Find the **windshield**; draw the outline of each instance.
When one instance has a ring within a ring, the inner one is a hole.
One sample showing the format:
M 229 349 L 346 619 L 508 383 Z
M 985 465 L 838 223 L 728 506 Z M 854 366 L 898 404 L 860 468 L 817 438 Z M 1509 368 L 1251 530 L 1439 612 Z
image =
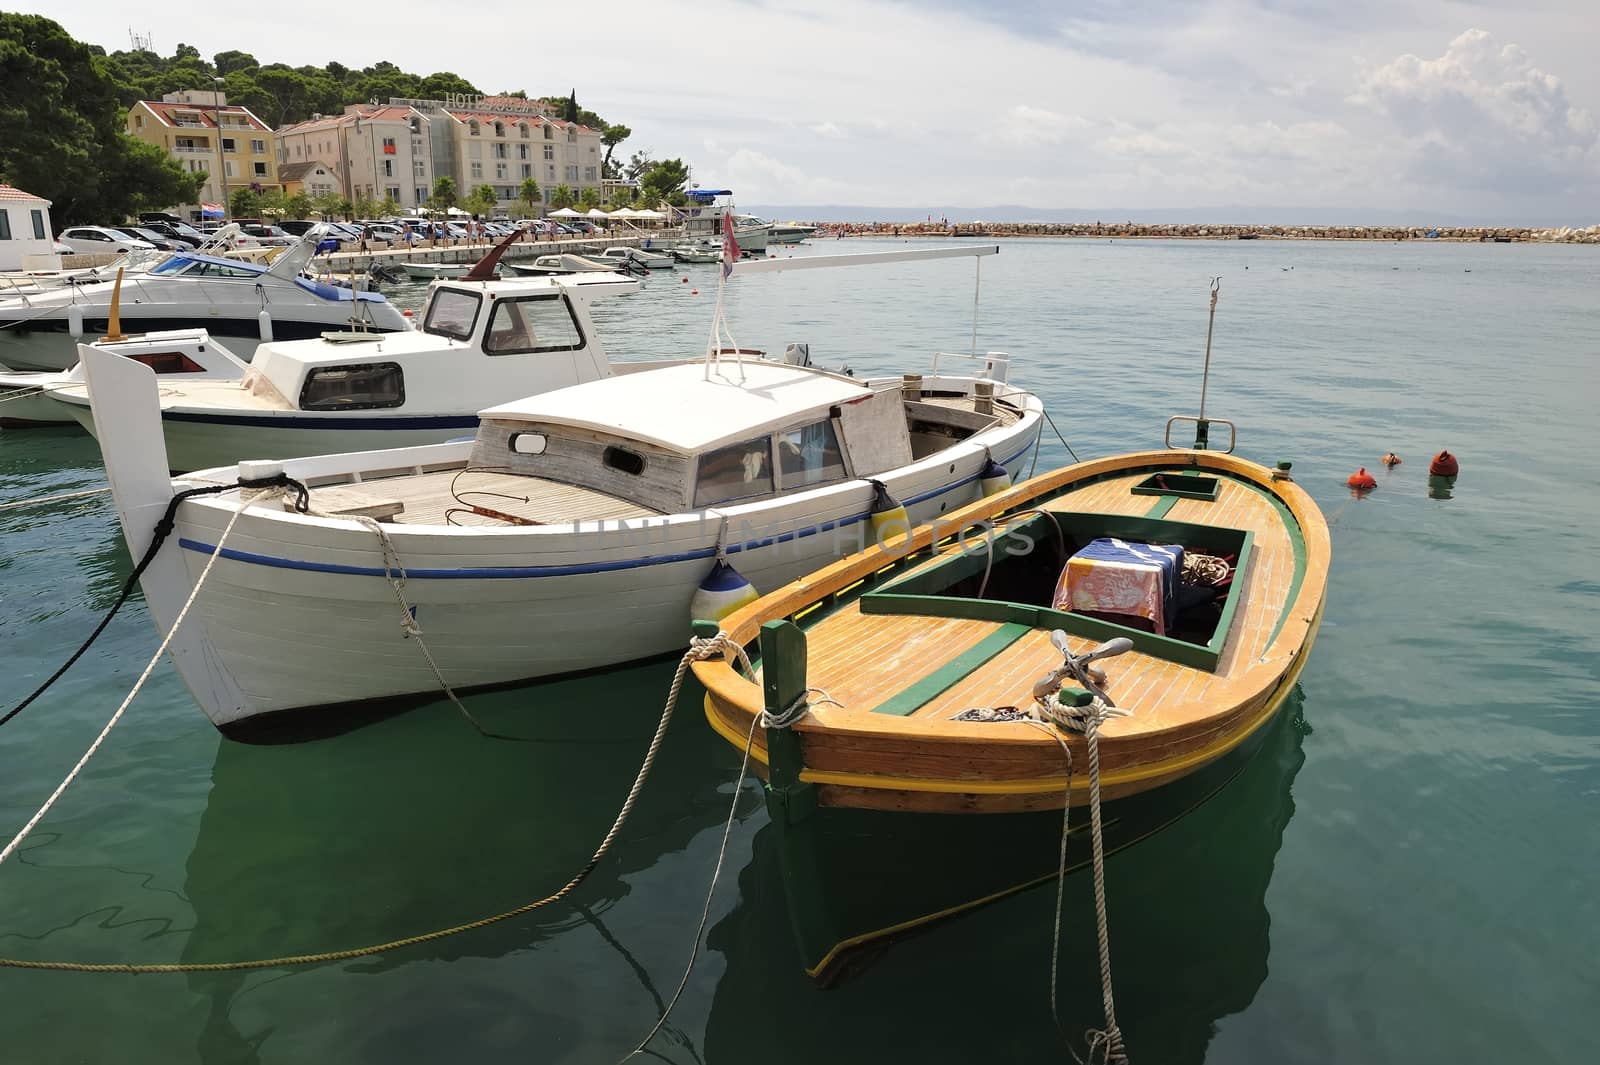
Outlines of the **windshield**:
M 435 291 L 426 315 L 423 331 L 430 334 L 465 340 L 471 338 L 482 300 L 477 294 L 456 289 L 440 288 Z

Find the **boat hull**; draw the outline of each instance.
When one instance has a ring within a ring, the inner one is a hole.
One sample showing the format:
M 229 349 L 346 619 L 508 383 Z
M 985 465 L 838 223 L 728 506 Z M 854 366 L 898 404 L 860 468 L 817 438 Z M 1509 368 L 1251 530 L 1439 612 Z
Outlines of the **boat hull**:
M 869 530 L 870 488 L 856 483 L 738 507 L 668 518 L 471 532 L 439 524 L 385 526 L 406 575 L 405 597 L 444 678 L 455 689 L 495 686 L 607 666 L 682 648 L 689 633 L 691 595 L 715 562 L 720 539 L 732 564 L 758 589 L 772 589 L 860 547 Z M 369 529 L 348 521 L 287 515 L 276 500 L 250 508 L 237 523 L 187 626 L 205 651 L 177 659 L 181 675 L 208 717 L 221 728 L 270 713 L 439 692 L 439 680 L 401 624 L 393 586 L 385 576 L 383 546 Z M 918 523 L 979 498 L 982 447 L 918 464 L 882 478 Z M 163 552 L 182 575 L 146 591 L 159 626 L 171 623 L 166 611 L 186 598 L 232 514 L 231 506 L 199 498 L 180 508 L 176 532 Z M 471 445 L 452 444 L 358 456 L 372 469 L 440 468 L 462 463 Z M 1035 443 L 1041 420 L 1036 412 L 988 437 L 996 460 L 1020 473 Z M 327 456 L 286 472 L 306 477 L 357 456 Z M 233 479 L 232 468 L 203 472 L 205 482 Z M 367 479 L 362 488 L 381 495 L 381 481 Z

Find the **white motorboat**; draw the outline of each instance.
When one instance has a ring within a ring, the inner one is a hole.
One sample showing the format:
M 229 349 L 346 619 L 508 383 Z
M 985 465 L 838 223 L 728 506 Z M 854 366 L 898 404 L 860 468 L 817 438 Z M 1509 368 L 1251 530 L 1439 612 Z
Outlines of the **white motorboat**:
M 419 329 L 402 333 L 332 332 L 319 339 L 262 345 L 244 376 L 231 380 L 163 380 L 160 402 L 168 467 L 182 472 L 252 458 L 282 458 L 427 444 L 471 434 L 478 427 L 478 410 L 506 400 L 606 377 L 614 372 L 588 312 L 591 298 L 638 287 L 613 275 L 583 275 L 495 281 L 465 279 L 433 283 Z M 45 401 L 94 432 L 89 391 L 80 384 L 63 384 L 51 390 Z M 478 265 L 486 274 L 494 268 L 491 256 Z
M 679 210 L 684 219 L 683 236 L 691 241 L 705 241 L 721 244 L 724 215 L 731 216 L 735 224 L 734 235 L 741 252 L 756 252 L 766 250 L 771 236 L 772 225 L 754 216 L 738 213 L 733 206 L 731 189 L 687 189 L 688 206 Z
M 618 262 L 569 253 L 536 256 L 531 262 L 505 261 L 501 263 L 502 271 L 521 276 L 546 276 L 618 271 L 620 266 Z
M 720 262 L 722 258 L 720 250 L 689 245 L 670 247 L 669 252 L 677 262 L 687 264 L 708 264 Z
M 353 291 L 300 276 L 313 254 L 315 239 L 308 239 L 285 251 L 268 266 L 197 253 L 175 252 L 145 272 L 125 274 L 121 314 L 125 330 L 147 332 L 204 327 L 211 335 L 229 338 L 234 355 L 247 359 L 262 340 L 307 338 L 353 326 L 383 332 L 409 330 L 409 321 L 379 294 Z M 115 281 L 102 281 L 0 299 L 0 364 L 15 370 L 63 370 L 77 362 L 76 339 L 105 333 Z
M 204 329 L 156 332 L 116 338 L 102 337 L 94 346 L 150 367 L 163 384 L 184 380 L 242 380 L 250 366 L 210 339 Z M 71 370 L 58 372 L 28 371 L 0 372 L 0 427 L 17 428 L 76 423 L 69 409 L 51 399 L 53 392 L 83 385 L 84 373 L 80 364 Z
M 232 465 L 170 480 L 155 379 L 144 367 L 84 346 L 91 394 L 115 397 L 93 409 L 129 550 L 142 557 L 173 494 L 195 486 L 289 478 L 309 488 L 306 506 L 246 487 L 182 499 L 175 528 L 141 578 L 153 618 L 166 631 L 214 552 L 220 556 L 171 647 L 180 674 L 209 718 L 220 728 L 278 711 L 437 692 L 438 680 L 411 635 L 420 635 L 444 679 L 458 690 L 598 667 L 682 647 L 692 613 L 710 617 L 751 588 L 769 590 L 897 529 L 951 511 L 1004 483 L 995 466 L 1021 472 L 1037 443 L 1043 408 L 1035 395 L 1007 386 L 1008 357 L 980 354 L 972 377 L 934 371 L 918 380 L 859 379 L 812 368 L 801 352 L 780 362 L 724 357 L 646 368 L 488 408 L 472 440 L 384 451 Z M 989 248 L 842 256 L 867 261 L 993 253 Z M 403 579 L 406 626 L 397 622 L 395 581 Z
M 668 269 L 675 265 L 675 259 L 666 252 L 630 247 L 609 247 L 595 257 L 619 265 L 632 264 L 647 269 Z
M 770 233 L 770 242 L 778 244 L 796 244 L 814 236 L 818 227 L 794 222 L 784 223 L 772 222 Z

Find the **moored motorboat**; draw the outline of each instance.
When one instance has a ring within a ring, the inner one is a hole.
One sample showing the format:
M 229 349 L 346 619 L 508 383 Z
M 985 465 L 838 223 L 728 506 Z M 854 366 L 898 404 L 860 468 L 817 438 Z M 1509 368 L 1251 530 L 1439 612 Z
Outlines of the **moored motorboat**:
M 141 555 L 152 542 L 153 521 L 178 492 L 194 486 L 285 477 L 309 488 L 301 510 L 243 488 L 181 500 L 173 538 L 162 544 L 141 580 L 158 626 L 168 626 L 215 548 L 222 554 L 173 648 L 180 671 L 206 714 L 220 727 L 277 711 L 436 692 L 441 677 L 455 688 L 502 684 L 644 657 L 680 644 L 698 585 L 730 580 L 724 559 L 756 589 L 773 587 L 872 540 L 875 514 L 923 522 L 976 498 L 993 463 L 1020 472 L 1037 441 L 1042 408 L 1037 397 L 1005 383 L 1009 360 L 996 353 L 976 357 L 979 375 L 927 374 L 908 392 L 900 378 L 855 378 L 814 368 L 800 347 L 773 361 L 715 353 L 704 361 L 641 368 L 487 409 L 472 439 L 429 446 L 228 466 L 173 480 L 157 423 L 162 402 L 146 369 L 86 347 L 91 396 L 115 396 L 92 410 L 130 547 Z M 427 659 L 395 619 L 395 584 L 403 568 L 407 615 L 427 638 Z M 901 259 L 993 253 L 993 248 L 901 252 Z
M 521 276 L 540 276 L 591 273 L 618 272 L 621 268 L 619 263 L 590 256 L 583 256 L 571 253 L 536 256 L 531 262 L 505 261 L 501 264 L 502 271 Z
M 478 427 L 478 410 L 505 400 L 608 376 L 613 371 L 588 311 L 591 298 L 638 286 L 610 275 L 585 275 L 493 281 L 469 277 L 433 283 L 418 328 L 404 333 L 330 332 L 316 339 L 262 345 L 245 375 L 230 379 L 164 378 L 160 404 L 168 468 L 180 471 L 207 468 L 248 457 L 280 458 L 435 443 L 470 434 Z M 43 401 L 93 432 L 96 424 L 88 389 L 76 379 L 53 386 Z M 220 346 L 203 333 L 171 348 L 198 361 L 195 350 Z M 487 278 L 510 238 L 476 266 Z
M 688 245 L 670 247 L 669 252 L 673 259 L 680 263 L 691 264 L 713 264 L 721 261 L 721 253 L 719 249 Z
M 412 280 L 433 280 L 449 278 L 451 279 L 463 277 L 472 267 L 472 263 L 426 263 L 406 262 L 399 265 Z
M 797 244 L 815 235 L 818 227 L 794 222 L 784 223 L 775 222 L 771 224 L 770 237 L 771 243 L 784 244 Z

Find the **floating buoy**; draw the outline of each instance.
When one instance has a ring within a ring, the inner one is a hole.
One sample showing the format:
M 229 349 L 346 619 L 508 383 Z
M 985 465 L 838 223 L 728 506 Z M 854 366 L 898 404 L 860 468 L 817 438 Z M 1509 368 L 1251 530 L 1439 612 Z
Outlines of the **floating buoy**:
M 742 575 L 724 560 L 719 558 L 705 578 L 699 583 L 690 600 L 690 620 L 720 621 L 735 611 L 759 598 L 758 592 Z
M 1442 450 L 1431 461 L 1429 471 L 1430 475 L 1453 478 L 1458 475 L 1459 471 L 1458 459 L 1447 450 Z
M 982 495 L 986 497 L 996 494 L 1011 487 L 1011 479 L 1007 470 L 988 456 L 979 477 L 979 483 Z
M 684 283 L 688 283 L 689 279 L 686 275 L 685 277 L 681 278 L 681 282 Z
M 1392 468 L 1402 463 L 1402 459 L 1392 451 L 1385 453 L 1381 460 L 1385 466 Z
M 405 318 L 410 318 L 414 317 L 414 312 L 411 310 L 406 310 L 401 313 Z
M 273 340 L 273 327 L 271 315 L 267 309 L 263 308 L 258 314 L 258 327 L 259 337 L 262 342 L 269 342 Z
M 1362 467 L 1347 479 L 1347 486 L 1357 491 L 1369 491 L 1376 487 L 1376 479 Z
M 68 332 L 72 338 L 81 338 L 84 333 L 84 314 L 81 306 L 75 303 L 68 306 L 67 313 Z
M 698 294 L 698 290 L 696 289 L 692 289 L 690 293 L 692 295 L 696 295 Z
M 903 535 L 909 535 L 910 527 L 908 512 L 904 506 L 889 493 L 882 481 L 873 480 L 875 494 L 869 513 L 869 522 L 876 544 L 881 545 L 893 538 Z

